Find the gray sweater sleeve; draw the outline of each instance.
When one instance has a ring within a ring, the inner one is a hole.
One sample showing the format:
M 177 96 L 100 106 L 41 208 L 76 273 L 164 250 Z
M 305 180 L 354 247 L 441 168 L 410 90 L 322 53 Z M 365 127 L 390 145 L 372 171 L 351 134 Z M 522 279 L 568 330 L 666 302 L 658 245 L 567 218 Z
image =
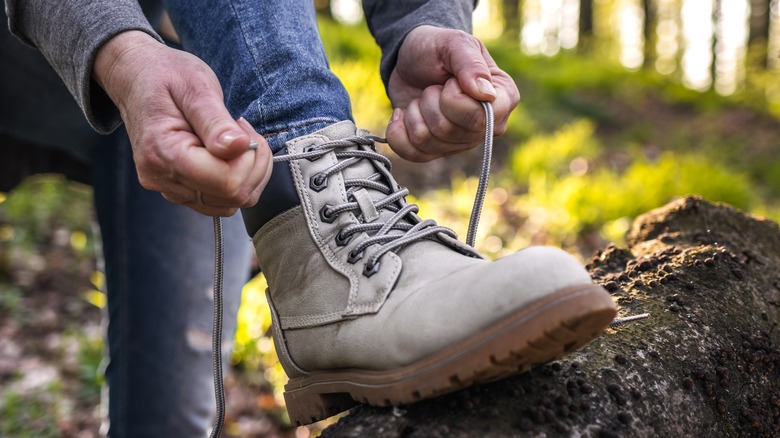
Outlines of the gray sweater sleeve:
M 124 31 L 131 30 L 143 31 L 160 40 L 145 17 L 137 0 L 6 0 L 6 11 L 8 15 L 10 30 L 23 41 L 37 48 L 54 68 L 78 103 L 92 127 L 100 133 L 109 133 L 121 123 L 117 108 L 91 76 L 94 59 L 97 51 L 107 40 Z
M 396 64 L 399 49 L 407 34 L 416 27 L 423 25 L 431 25 L 444 28 L 458 29 L 471 33 L 471 16 L 477 0 L 363 0 L 363 7 L 370 31 L 383 51 L 380 67 L 380 71 L 383 82 L 387 86 L 390 75 Z

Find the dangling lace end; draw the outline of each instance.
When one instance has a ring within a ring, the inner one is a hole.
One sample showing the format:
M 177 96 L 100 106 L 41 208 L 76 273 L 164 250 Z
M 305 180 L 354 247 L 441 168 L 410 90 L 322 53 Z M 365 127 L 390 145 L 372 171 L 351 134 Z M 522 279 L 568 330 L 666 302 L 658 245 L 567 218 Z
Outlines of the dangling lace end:
M 480 176 L 479 183 L 469 223 L 466 244 L 474 248 L 474 246 L 482 208 L 486 194 L 489 179 L 493 145 L 494 127 L 494 116 L 492 107 L 489 102 L 482 102 L 486 117 L 485 135 L 484 142 L 482 166 Z

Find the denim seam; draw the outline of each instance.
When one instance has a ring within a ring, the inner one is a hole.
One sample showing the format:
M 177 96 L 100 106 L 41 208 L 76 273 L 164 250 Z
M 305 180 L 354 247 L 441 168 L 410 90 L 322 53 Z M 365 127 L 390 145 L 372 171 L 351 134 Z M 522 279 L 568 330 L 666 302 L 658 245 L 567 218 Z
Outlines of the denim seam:
M 235 2 L 232 0 L 227 0 L 233 14 L 233 17 L 237 22 L 241 37 L 241 40 L 246 47 L 248 52 L 251 53 L 253 60 L 252 70 L 258 82 L 262 83 L 263 87 L 267 89 L 269 85 L 257 67 L 259 57 L 254 46 L 248 43 L 247 33 L 243 22 L 237 18 L 241 15 L 236 9 Z M 261 105 L 255 105 L 262 124 L 265 125 L 267 117 Z
M 330 118 L 317 118 L 315 119 L 311 119 L 307 122 L 296 125 L 290 126 L 285 129 L 279 130 L 269 133 L 261 133 L 264 137 L 268 138 L 293 131 L 297 129 L 305 128 L 305 127 L 321 123 L 336 123 L 340 121 Z
M 127 286 L 127 263 L 125 247 L 129 244 L 123 231 L 127 229 L 126 219 L 127 215 L 126 207 L 127 191 L 127 164 L 126 154 L 117 153 L 117 191 L 116 226 L 114 231 L 117 244 L 114 249 L 117 262 L 117 280 L 115 284 L 119 302 L 117 316 L 119 320 L 119 332 L 118 358 L 117 387 L 113 392 L 120 395 L 113 400 L 119 402 L 118 413 L 119 424 L 113 430 L 123 434 L 127 429 L 127 395 L 128 370 L 126 365 L 127 361 L 122 359 L 123 355 L 127 356 L 129 348 L 128 334 L 129 328 L 129 313 Z

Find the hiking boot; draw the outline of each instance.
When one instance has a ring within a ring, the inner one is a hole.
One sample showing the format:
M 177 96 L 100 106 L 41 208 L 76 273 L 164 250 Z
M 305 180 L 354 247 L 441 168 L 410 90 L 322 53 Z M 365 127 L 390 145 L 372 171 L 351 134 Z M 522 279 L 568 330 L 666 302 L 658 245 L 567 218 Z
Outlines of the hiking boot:
M 407 190 L 399 187 L 390 173 L 390 161 L 376 151 L 373 138 L 347 120 L 286 143 L 287 163 L 276 163 L 272 180 L 255 211 L 270 216 L 264 205 L 280 204 L 290 208 L 262 221 L 253 239 L 269 287 L 267 294 L 272 313 L 274 341 L 280 361 L 290 379 L 284 390 L 287 407 L 292 424 L 306 424 L 332 416 L 361 402 L 379 406 L 407 404 L 480 383 L 507 377 L 560 357 L 590 342 L 610 323 L 617 312 L 609 293 L 594 283 L 580 263 L 564 251 L 550 247 L 531 247 L 496 261 L 486 261 L 473 248 L 458 241 L 453 231 L 417 216 L 417 206 L 406 202 Z M 295 188 L 295 194 L 274 198 L 284 186 Z

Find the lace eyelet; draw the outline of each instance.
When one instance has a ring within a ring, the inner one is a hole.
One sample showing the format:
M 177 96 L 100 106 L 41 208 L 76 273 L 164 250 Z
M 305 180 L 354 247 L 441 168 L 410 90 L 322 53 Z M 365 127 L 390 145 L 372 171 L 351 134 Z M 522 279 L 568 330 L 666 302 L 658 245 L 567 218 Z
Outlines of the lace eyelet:
M 341 232 L 339 232 L 335 237 L 335 243 L 339 246 L 344 246 L 348 244 L 352 239 L 355 236 L 351 234 L 345 237 L 344 236 L 343 237 Z
M 307 146 L 302 149 L 303 153 L 307 153 L 315 151 L 314 150 L 314 146 Z M 318 157 L 307 157 L 306 159 L 311 162 L 315 161 L 321 158 L 321 156 L 316 156 Z
M 354 264 L 363 258 L 364 252 L 362 249 L 361 251 L 360 251 L 356 253 L 354 251 L 350 251 L 348 255 L 347 263 Z
M 320 211 L 320 218 L 323 222 L 328 223 L 333 223 L 335 220 L 337 215 L 333 213 L 331 204 L 326 204 Z
M 378 272 L 380 267 L 380 262 L 378 261 L 372 265 L 368 263 L 364 264 L 363 275 L 366 277 L 370 277 Z
M 328 178 L 322 173 L 317 173 L 310 178 L 310 188 L 316 192 L 319 192 L 328 187 Z

